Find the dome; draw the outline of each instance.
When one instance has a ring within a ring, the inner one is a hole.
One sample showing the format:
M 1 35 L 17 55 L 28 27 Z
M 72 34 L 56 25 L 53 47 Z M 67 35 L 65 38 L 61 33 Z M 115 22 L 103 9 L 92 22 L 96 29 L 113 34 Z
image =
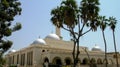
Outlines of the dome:
M 55 34 L 50 34 L 47 36 L 45 37 L 48 38 L 56 40 L 60 40 L 59 36 Z
M 35 44 L 40 44 L 45 45 L 46 43 L 44 40 L 39 38 L 39 39 L 36 40 L 32 43 Z
M 14 49 L 10 50 L 9 53 L 12 53 L 17 51 Z
M 92 51 L 101 51 L 100 47 L 97 45 L 95 45 L 92 49 Z

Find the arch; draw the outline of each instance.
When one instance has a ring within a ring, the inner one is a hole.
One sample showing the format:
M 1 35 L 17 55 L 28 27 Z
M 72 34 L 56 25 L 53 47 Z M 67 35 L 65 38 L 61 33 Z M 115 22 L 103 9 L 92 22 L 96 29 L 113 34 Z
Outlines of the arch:
M 108 64 L 108 59 L 106 61 L 104 58 L 103 63 L 103 64 L 107 64 L 106 63 Z
M 97 59 L 97 64 L 102 64 L 102 59 L 100 58 Z
M 52 63 L 58 65 L 62 65 L 62 62 L 60 57 L 57 57 L 53 58 L 53 59 Z
M 96 63 L 96 59 L 95 58 L 91 58 L 90 63 Z
M 46 56 L 44 59 L 44 62 L 49 62 L 49 60 Z
M 80 63 L 81 65 L 82 62 L 80 58 L 78 58 L 78 63 Z
M 84 58 L 82 62 L 82 64 L 89 64 L 89 59 L 88 58 Z
M 65 60 L 66 65 L 70 65 L 72 62 L 71 58 L 70 57 L 66 57 Z
M 109 59 L 108 62 L 108 64 L 113 64 L 113 60 L 111 59 Z

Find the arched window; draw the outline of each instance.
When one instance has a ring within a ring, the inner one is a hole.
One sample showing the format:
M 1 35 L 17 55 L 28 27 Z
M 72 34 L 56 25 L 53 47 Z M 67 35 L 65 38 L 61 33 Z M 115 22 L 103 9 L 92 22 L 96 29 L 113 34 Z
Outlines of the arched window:
M 49 60 L 47 57 L 45 58 L 44 59 L 43 67 L 49 67 Z
M 67 57 L 66 59 L 65 57 L 65 61 L 66 65 L 70 65 L 72 62 L 71 63 L 71 58 Z
M 82 64 L 89 64 L 89 62 L 88 58 L 84 58 L 82 62 Z
M 93 57 L 90 61 L 90 63 L 96 63 L 95 57 L 94 59 Z
M 97 64 L 102 64 L 102 59 L 100 58 L 97 59 Z
M 44 62 L 48 62 L 49 64 L 49 59 L 46 57 L 44 60 Z
M 107 63 L 108 65 L 108 60 L 105 60 L 104 58 L 103 63 L 106 64 Z
M 53 60 L 53 64 L 60 65 L 62 65 L 62 62 L 60 57 L 55 57 Z
M 113 60 L 111 59 L 109 59 L 108 62 L 108 64 L 113 64 Z

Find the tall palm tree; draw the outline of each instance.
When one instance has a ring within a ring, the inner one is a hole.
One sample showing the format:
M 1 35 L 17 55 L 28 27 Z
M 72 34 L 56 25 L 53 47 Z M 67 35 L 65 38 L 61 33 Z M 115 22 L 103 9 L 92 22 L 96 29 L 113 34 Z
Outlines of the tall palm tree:
M 114 47 L 116 59 L 117 67 L 119 67 L 118 60 L 117 50 L 116 45 L 115 34 L 115 30 L 117 21 L 116 18 L 112 17 L 109 17 L 109 23 L 110 21 L 109 25 L 112 31 L 114 44 Z
M 96 25 L 97 21 L 96 23 L 97 19 L 96 21 L 98 15 L 99 9 L 98 4 L 99 6 L 99 1 L 97 0 L 82 0 L 80 5 L 82 6 L 78 7 L 78 5 L 77 5 L 75 0 L 64 0 L 66 1 L 62 1 L 61 5 L 51 11 L 51 16 L 52 14 L 51 20 L 52 22 L 55 26 L 63 28 L 63 29 L 68 31 L 70 34 L 74 43 L 73 51 L 72 55 L 73 54 L 74 63 L 74 67 L 76 67 L 76 65 L 78 61 L 78 57 L 80 53 L 79 51 L 79 47 L 80 37 L 89 32 L 92 30 L 96 31 L 97 27 Z M 85 31 L 83 31 L 86 26 L 89 29 Z M 79 30 L 74 30 L 77 28 Z
M 108 20 L 104 17 L 106 16 L 100 16 L 98 20 L 100 24 L 100 29 L 101 29 L 104 42 L 105 48 L 105 62 L 106 62 L 105 66 L 107 67 L 107 44 L 105 36 L 105 32 L 104 32 L 107 26 L 107 22 Z
M 73 38 L 72 37 L 74 44 L 73 51 L 72 55 L 73 53 L 74 67 L 75 67 L 77 62 L 78 57 L 77 59 L 76 57 L 76 53 L 77 53 L 78 56 L 79 54 L 79 49 L 77 49 L 77 52 L 75 52 L 76 50 L 76 44 L 79 45 L 78 40 L 80 40 L 76 38 L 76 35 L 74 31 L 75 25 L 77 25 L 77 20 L 78 18 L 77 17 L 78 13 L 77 15 L 78 10 L 77 5 L 75 0 L 65 0 L 67 1 L 62 1 L 61 6 L 59 6 L 51 11 L 52 18 L 51 19 L 52 22 L 55 26 L 60 27 L 68 31 L 69 33 L 70 31 L 70 33 Z M 79 47 L 78 45 L 77 47 Z

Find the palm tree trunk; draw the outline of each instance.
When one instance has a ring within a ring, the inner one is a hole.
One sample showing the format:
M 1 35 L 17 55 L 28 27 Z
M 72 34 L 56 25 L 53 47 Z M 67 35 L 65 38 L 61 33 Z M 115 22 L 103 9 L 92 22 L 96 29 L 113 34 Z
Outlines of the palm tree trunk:
M 79 40 L 78 42 L 79 38 L 75 43 L 74 41 L 73 53 L 72 52 L 74 62 L 73 65 L 73 67 L 77 67 L 76 66 L 78 62 L 78 57 L 80 53 L 79 50 Z M 76 42 L 77 44 L 77 49 L 76 46 Z
M 73 67 L 77 66 L 75 64 L 76 59 L 75 61 L 76 58 L 75 57 L 76 52 L 75 54 L 75 50 L 76 46 L 75 48 L 76 44 L 74 41 L 73 53 L 72 52 L 74 62 L 73 65 Z
M 117 67 L 119 67 L 118 60 L 117 52 L 116 43 L 114 31 L 113 30 L 113 34 L 114 46 L 116 59 Z
M 89 61 L 90 64 L 89 64 L 89 67 L 90 67 L 90 65 L 91 64 L 90 61 L 90 56 L 87 50 L 86 49 L 85 47 L 84 50 L 86 53 L 88 57 Z
M 87 50 L 86 51 L 86 47 L 84 50 L 86 53 L 88 57 L 88 58 L 90 62 L 90 56 Z
M 102 29 L 103 41 L 104 39 L 105 51 L 105 63 L 106 61 L 105 66 L 107 67 L 107 46 L 105 36 L 104 31 Z
M 78 63 L 78 57 L 80 53 L 79 48 L 79 38 L 77 41 L 77 49 L 76 60 L 76 66 Z

